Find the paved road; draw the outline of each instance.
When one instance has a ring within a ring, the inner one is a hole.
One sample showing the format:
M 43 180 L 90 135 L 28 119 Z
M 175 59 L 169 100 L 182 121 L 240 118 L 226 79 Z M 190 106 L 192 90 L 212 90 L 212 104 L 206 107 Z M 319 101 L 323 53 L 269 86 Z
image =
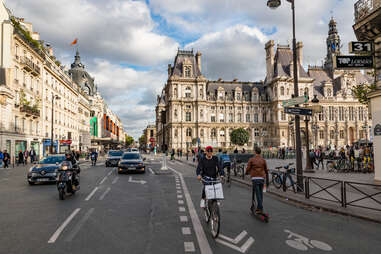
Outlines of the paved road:
M 324 251 L 305 244 L 299 244 L 299 248 L 307 248 L 309 253 L 381 253 L 380 225 L 352 218 L 301 209 L 278 200 L 265 197 L 265 207 L 272 217 L 270 223 L 266 224 L 252 217 L 248 211 L 248 202 L 251 193 L 246 187 L 233 184 L 230 188 L 224 187 L 225 200 L 221 204 L 221 236 L 218 240 L 212 239 L 207 226 L 204 222 L 199 205 L 201 186 L 194 176 L 194 168 L 178 162 L 168 162 L 169 174 L 152 174 L 161 170 L 161 158 L 148 157 L 147 162 L 149 170 L 144 174 L 118 175 L 114 168 L 106 168 L 103 164 L 92 168 L 88 163 L 82 165 L 81 180 L 81 190 L 74 196 L 63 201 L 59 200 L 55 185 L 43 185 L 29 186 L 26 181 L 26 167 L 0 171 L 0 253 L 93 253 L 223 253 L 266 253 L 295 253 L 302 252 L 286 244 L 289 234 L 285 230 L 328 244 L 328 246 L 312 241 L 315 245 L 325 248 L 331 247 L 333 251 Z

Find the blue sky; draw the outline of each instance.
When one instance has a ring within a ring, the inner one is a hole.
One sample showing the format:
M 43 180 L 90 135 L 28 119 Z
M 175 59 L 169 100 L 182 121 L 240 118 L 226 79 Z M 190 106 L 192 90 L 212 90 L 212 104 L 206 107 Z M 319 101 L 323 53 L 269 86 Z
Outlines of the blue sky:
M 227 80 L 235 78 L 245 81 L 257 81 L 265 78 L 265 65 L 264 44 L 271 39 L 280 44 L 291 42 L 291 14 L 289 2 L 283 0 L 281 7 L 276 10 L 267 9 L 266 0 L 143 0 L 139 1 L 123 0 L 110 0 L 106 3 L 102 0 L 62 0 L 58 1 L 44 0 L 6 0 L 5 2 L 15 16 L 24 17 L 26 21 L 33 23 L 34 30 L 40 33 L 42 39 L 52 44 L 56 57 L 68 67 L 74 58 L 74 51 L 68 44 L 78 36 L 81 58 L 112 110 L 121 116 L 126 132 L 135 138 L 139 137 L 147 124 L 155 122 L 155 105 L 156 97 L 161 91 L 167 79 L 167 64 L 173 62 L 178 48 L 191 48 L 202 53 L 203 75 L 210 79 L 222 78 Z M 304 65 L 321 63 L 325 56 L 325 41 L 327 34 L 329 20 L 333 14 L 337 22 L 345 53 L 348 41 L 355 40 L 352 28 L 354 0 L 304 0 L 296 2 L 296 29 L 297 41 L 303 41 Z

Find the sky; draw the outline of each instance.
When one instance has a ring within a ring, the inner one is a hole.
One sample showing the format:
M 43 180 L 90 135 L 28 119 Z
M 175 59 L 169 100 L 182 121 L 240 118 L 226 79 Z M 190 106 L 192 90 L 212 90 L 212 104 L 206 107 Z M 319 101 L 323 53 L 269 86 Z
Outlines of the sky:
M 155 123 L 155 114 L 156 98 L 163 88 L 167 79 L 167 65 L 173 62 L 178 49 L 193 49 L 202 53 L 202 71 L 204 76 L 211 80 L 221 78 L 225 80 L 258 81 L 264 79 L 266 74 L 264 44 L 269 40 L 274 40 L 276 44 L 286 45 L 292 43 L 292 20 L 290 4 L 285 0 L 277 10 L 271 10 L 266 6 L 267 0 L 134 0 L 58 0 L 5 0 L 5 4 L 15 16 L 25 18 L 25 22 L 32 22 L 34 31 L 39 32 L 42 40 L 53 45 L 55 57 L 68 67 L 74 60 L 75 48 L 69 44 L 77 37 L 81 59 L 87 70 L 94 78 L 99 90 L 109 106 L 121 119 L 127 134 L 137 139 L 147 125 Z M 348 51 L 348 42 L 356 40 L 352 28 L 354 22 L 353 7 L 355 0 L 295 0 L 296 26 L 296 39 L 303 42 L 304 67 L 321 64 L 326 54 L 326 38 L 328 34 L 328 22 L 332 16 L 336 19 L 344 54 Z

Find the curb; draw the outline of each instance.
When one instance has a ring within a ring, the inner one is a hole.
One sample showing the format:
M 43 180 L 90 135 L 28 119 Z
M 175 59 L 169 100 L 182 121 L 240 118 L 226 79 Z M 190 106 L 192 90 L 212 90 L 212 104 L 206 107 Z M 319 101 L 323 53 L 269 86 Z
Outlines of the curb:
M 327 207 L 316 204 L 312 204 L 295 198 L 282 195 L 278 193 L 272 192 L 266 192 L 268 195 L 276 197 L 279 200 L 285 203 L 292 204 L 292 203 L 296 203 L 305 206 L 303 207 L 308 207 L 322 210 L 327 212 L 348 216 L 365 220 L 377 223 L 381 223 L 381 220 L 376 219 L 365 216 L 360 215 L 349 212 L 342 211 L 337 209 Z M 231 178 L 231 180 L 247 186 L 247 187 L 251 187 L 251 184 L 243 180 L 239 179 Z M 287 198 L 288 201 L 292 201 L 293 202 L 288 202 L 283 198 Z M 297 206 L 300 207 L 302 206 Z

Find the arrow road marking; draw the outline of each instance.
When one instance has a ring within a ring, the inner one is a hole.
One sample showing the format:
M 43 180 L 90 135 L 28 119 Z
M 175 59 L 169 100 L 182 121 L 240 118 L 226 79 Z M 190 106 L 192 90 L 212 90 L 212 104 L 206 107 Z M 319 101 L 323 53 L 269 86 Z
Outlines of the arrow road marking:
M 146 181 L 142 180 L 133 180 L 131 176 L 129 178 L 129 182 L 135 183 L 146 184 Z
M 255 240 L 251 237 L 248 238 L 247 241 L 240 247 L 236 245 L 247 235 L 247 232 L 246 231 L 242 231 L 235 239 L 219 234 L 219 238 L 215 240 L 217 241 L 217 242 L 222 244 L 233 249 L 242 253 L 246 253 L 246 252 L 251 246 L 254 242 Z

